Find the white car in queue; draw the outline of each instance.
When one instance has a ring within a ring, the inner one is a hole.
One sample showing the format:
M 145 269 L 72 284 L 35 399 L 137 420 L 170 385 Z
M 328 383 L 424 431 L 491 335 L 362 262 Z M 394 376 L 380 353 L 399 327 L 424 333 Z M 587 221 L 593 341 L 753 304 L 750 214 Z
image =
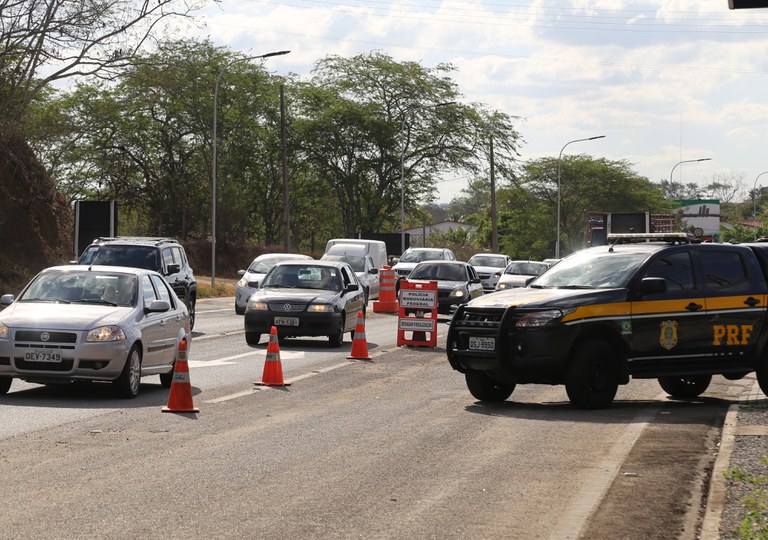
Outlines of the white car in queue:
M 69 383 L 76 381 L 102 381 L 112 383 L 118 397 L 133 398 L 139 393 L 141 376 L 159 375 L 163 387 L 170 388 L 180 342 L 185 339 L 188 351 L 191 341 L 190 318 L 188 308 L 176 295 L 163 277 L 155 271 L 130 267 L 69 265 L 46 268 L 32 279 L 17 297 L 7 294 L 0 297 L 0 305 L 4 307 L 0 314 L 0 395 L 8 392 L 14 378 L 41 384 Z
M 235 304 L 235 313 L 242 316 L 245 312 L 248 299 L 256 290 L 268 271 L 279 262 L 287 260 L 311 260 L 313 257 L 304 254 L 284 253 L 266 253 L 256 257 L 246 270 L 239 270 L 238 274 L 240 278 L 236 285 Z

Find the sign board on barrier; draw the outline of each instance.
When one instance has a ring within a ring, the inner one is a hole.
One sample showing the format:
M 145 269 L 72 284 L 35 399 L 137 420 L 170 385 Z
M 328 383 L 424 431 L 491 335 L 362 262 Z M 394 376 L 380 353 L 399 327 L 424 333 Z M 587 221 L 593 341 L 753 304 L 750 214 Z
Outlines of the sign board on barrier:
M 406 308 L 434 308 L 437 304 L 437 290 L 402 289 L 401 291 L 400 306 Z
M 405 331 L 412 331 L 435 332 L 435 323 L 437 322 L 432 319 L 420 319 L 411 317 L 409 318 L 399 319 L 399 329 Z

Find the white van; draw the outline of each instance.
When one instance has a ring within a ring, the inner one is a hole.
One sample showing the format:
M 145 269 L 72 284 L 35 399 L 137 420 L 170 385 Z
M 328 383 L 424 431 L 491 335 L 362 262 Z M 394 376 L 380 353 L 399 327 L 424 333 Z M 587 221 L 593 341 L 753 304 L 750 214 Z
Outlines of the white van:
M 388 262 L 386 246 L 385 242 L 379 240 L 357 239 L 332 239 L 328 241 L 325 250 L 326 254 L 332 246 L 338 244 L 356 244 L 366 246 L 366 254 L 372 258 L 375 268 L 381 270 Z
M 353 244 L 339 243 L 329 247 L 326 252 L 321 258 L 321 260 L 341 261 L 349 264 L 355 272 L 364 289 L 366 302 L 370 299 L 379 299 L 379 270 L 376 268 L 372 258 L 367 251 L 367 246 L 360 244 Z

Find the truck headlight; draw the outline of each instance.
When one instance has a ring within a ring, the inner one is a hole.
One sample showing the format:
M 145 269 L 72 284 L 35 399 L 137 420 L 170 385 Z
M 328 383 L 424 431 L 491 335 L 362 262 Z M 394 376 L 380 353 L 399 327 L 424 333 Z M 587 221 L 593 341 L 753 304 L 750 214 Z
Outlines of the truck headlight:
M 573 309 L 565 310 L 555 309 L 544 311 L 528 313 L 521 316 L 516 323 L 517 328 L 538 328 L 557 324 L 564 315 L 573 311 Z

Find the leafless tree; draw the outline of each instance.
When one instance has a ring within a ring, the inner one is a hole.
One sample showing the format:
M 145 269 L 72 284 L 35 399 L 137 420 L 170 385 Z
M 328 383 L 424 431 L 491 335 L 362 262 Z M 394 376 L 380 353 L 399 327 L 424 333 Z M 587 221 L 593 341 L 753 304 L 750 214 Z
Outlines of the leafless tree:
M 120 68 L 125 66 L 138 50 L 165 24 L 189 19 L 192 12 L 202 6 L 202 0 L 0 0 L 0 129 L 13 128 L 19 124 L 32 101 L 55 81 L 78 76 L 95 76 L 109 78 Z

